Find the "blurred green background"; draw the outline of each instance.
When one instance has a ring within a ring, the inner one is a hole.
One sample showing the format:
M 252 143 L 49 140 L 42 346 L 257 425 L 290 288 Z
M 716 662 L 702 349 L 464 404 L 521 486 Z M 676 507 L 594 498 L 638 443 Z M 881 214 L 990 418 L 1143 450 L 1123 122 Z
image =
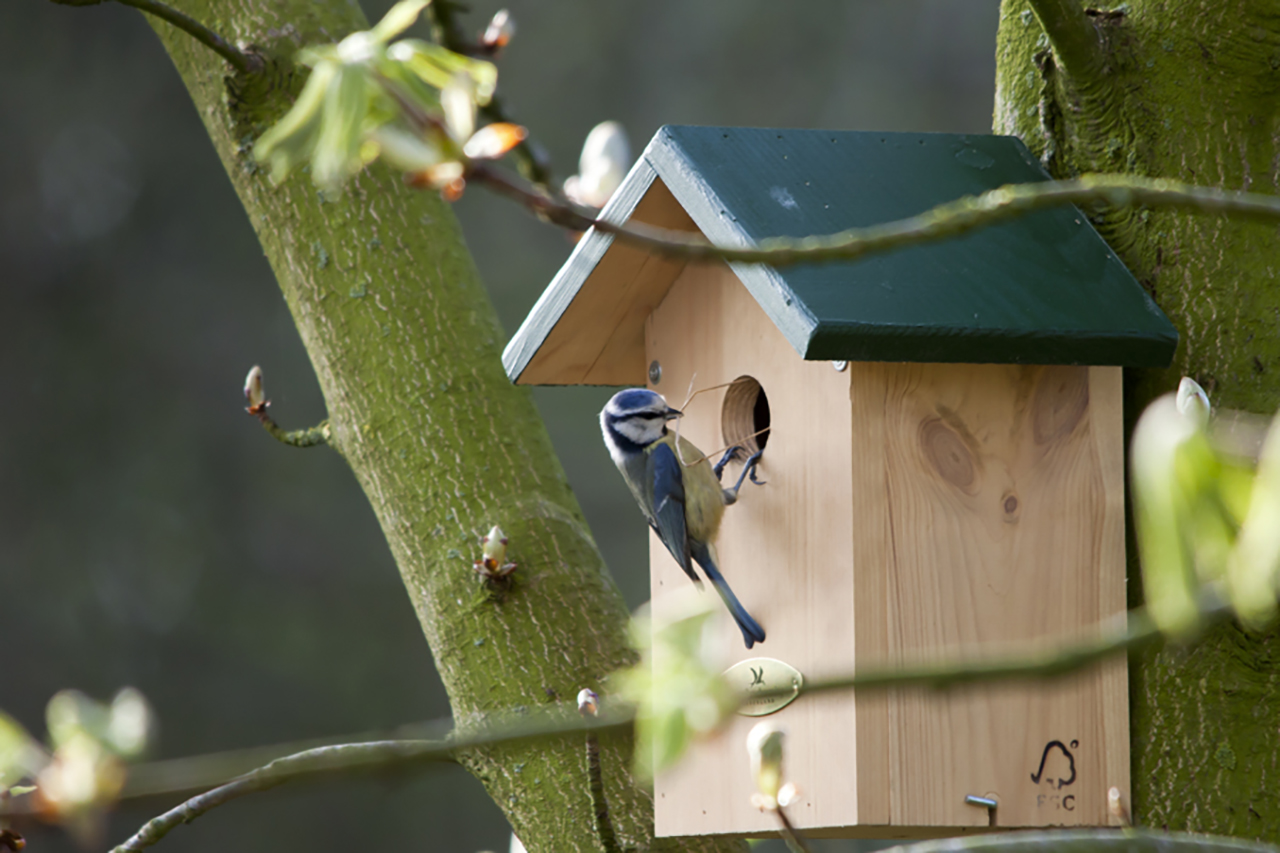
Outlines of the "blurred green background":
M 0 482 L 0 706 L 43 735 L 43 706 L 58 689 L 75 686 L 104 699 L 125 684 L 144 690 L 162 721 L 157 757 L 169 757 L 376 729 L 448 715 L 448 704 L 390 555 L 356 482 L 335 453 L 289 449 L 269 439 L 243 411 L 240 384 L 249 365 L 263 365 L 276 419 L 288 428 L 310 425 L 325 415 L 317 386 L 273 277 L 180 81 L 140 13 L 114 4 L 72 9 L 38 0 L 0 2 Z M 990 128 L 998 0 L 820 0 L 791 4 L 753 0 L 571 0 L 512 0 L 518 35 L 500 62 L 502 91 L 513 112 L 549 150 L 561 178 L 574 171 L 584 134 L 601 119 L 623 121 L 637 154 L 662 123 L 985 132 Z M 174 833 L 164 849 L 187 850 L 506 850 L 510 831 L 477 782 L 456 768 L 290 788 L 240 801 Z M 536 396 L 574 488 L 619 585 L 633 608 L 647 596 L 645 528 L 600 442 L 595 417 L 611 389 L 542 389 Z M 512 206 L 474 189 L 455 207 L 505 328 L 514 330 L 570 251 L 570 240 Z M 107 841 L 119 842 L 163 803 L 124 808 L 112 821 Z M 75 849 L 60 833 L 36 830 L 29 837 L 33 853 Z M 499 5 L 485 0 L 464 21 L 478 31 Z M 376 19 L 390 2 L 365 0 L 366 12 Z

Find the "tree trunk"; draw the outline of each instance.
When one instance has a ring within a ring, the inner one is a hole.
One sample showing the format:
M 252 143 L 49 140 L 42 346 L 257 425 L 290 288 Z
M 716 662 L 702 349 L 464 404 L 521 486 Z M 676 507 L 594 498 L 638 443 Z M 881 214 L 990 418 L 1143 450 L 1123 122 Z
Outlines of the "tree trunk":
M 1099 65 L 1076 64 L 1059 37 L 1050 52 L 1045 31 L 1029 0 L 1003 0 L 998 39 L 994 130 L 1020 136 L 1058 178 L 1093 171 L 1120 172 L 1275 194 L 1280 175 L 1280 8 L 1268 0 L 1131 0 L 1112 9 L 1088 9 L 1087 28 L 1100 40 Z M 1133 799 L 1136 818 L 1149 826 L 1273 839 L 1280 837 L 1280 804 L 1276 784 L 1280 746 L 1280 697 L 1274 668 L 1280 655 L 1280 635 L 1252 636 L 1233 625 L 1214 630 L 1190 651 L 1173 648 L 1135 658 L 1131 672 Z M 1280 257 L 1276 226 L 1163 210 L 1093 210 L 1094 223 L 1178 327 L 1182 337 L 1172 368 L 1129 375 L 1127 418 L 1130 424 L 1145 404 L 1189 374 L 1208 390 L 1215 405 L 1271 414 L 1280 406 L 1280 289 L 1275 284 Z M 1132 565 L 1132 599 L 1141 595 Z
M 274 188 L 251 158 L 252 141 L 286 110 L 306 75 L 290 61 L 303 44 L 336 41 L 352 30 L 368 28 L 357 3 L 344 0 L 182 0 L 174 5 L 236 44 L 248 45 L 266 58 L 266 73 L 238 77 L 218 55 L 166 24 L 153 22 L 188 90 L 265 249 L 320 381 L 332 426 L 331 446 L 347 460 L 375 510 L 435 658 L 459 727 L 492 713 L 573 700 L 583 686 L 601 690 L 602 678 L 633 659 L 625 634 L 628 613 L 600 557 L 527 391 L 511 386 L 499 363 L 503 335 L 450 209 L 435 194 L 411 191 L 384 168 L 366 171 L 341 195 L 319 193 L 303 173 Z M 599 850 L 582 737 L 470 753 L 460 760 L 481 780 L 531 851 Z M 601 744 L 606 792 L 616 832 L 623 847 L 647 849 L 652 841 L 652 796 L 629 777 L 631 740 L 617 736 Z M 511 537 L 508 556 L 519 564 L 513 588 L 501 598 L 486 596 L 472 567 L 481 536 L 496 523 Z

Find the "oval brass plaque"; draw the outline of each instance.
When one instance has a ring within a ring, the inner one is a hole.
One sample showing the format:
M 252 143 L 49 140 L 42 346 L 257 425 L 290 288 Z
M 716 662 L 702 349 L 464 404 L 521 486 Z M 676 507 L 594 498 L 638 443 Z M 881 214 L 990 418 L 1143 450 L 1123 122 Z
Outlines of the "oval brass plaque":
M 798 695 L 803 685 L 803 676 L 798 670 L 786 663 L 776 659 L 760 657 L 744 660 L 730 667 L 724 674 L 729 683 L 748 696 L 737 713 L 747 716 L 763 716 L 777 712 L 792 702 Z M 752 695 L 766 693 L 770 695 Z

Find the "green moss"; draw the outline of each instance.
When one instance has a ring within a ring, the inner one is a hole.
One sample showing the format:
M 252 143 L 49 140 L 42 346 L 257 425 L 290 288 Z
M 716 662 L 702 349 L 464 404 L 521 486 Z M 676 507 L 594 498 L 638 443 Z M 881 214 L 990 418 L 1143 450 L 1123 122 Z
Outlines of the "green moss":
M 357 4 L 342 0 L 178 0 L 176 6 L 270 56 L 267 73 L 250 80 L 227 79 L 222 61 L 163 23 L 156 28 L 184 81 L 265 250 L 317 374 L 330 414 L 331 446 L 345 458 L 371 502 L 428 640 L 457 721 L 478 720 L 499 709 L 546 704 L 548 689 L 567 699 L 634 657 L 624 634 L 628 614 L 596 550 L 527 390 L 513 387 L 502 370 L 499 346 L 504 337 L 452 213 L 436 194 L 411 191 L 389 171 L 375 166 L 342 196 L 320 195 L 303 173 L 273 187 L 263 173 L 242 167 L 250 141 L 285 111 L 304 76 L 288 63 L 300 44 L 330 41 L 367 24 Z M 590 790 L 580 765 L 580 740 L 482 750 L 459 759 L 478 776 L 532 852 L 598 849 L 590 815 Z M 459 607 L 476 593 L 477 577 L 462 549 L 439 547 L 455 535 L 470 545 L 495 522 L 508 531 L 521 578 L 503 599 L 479 608 Z M 631 741 L 625 737 L 610 747 L 607 794 L 623 846 L 647 849 L 652 841 L 652 802 L 624 772 Z M 338 294 L 365 294 L 374 280 L 382 308 L 372 298 L 328 298 Z M 548 780 L 535 796 L 526 796 L 530 777 Z M 423 436 L 430 438 L 431 458 L 421 457 Z M 406 455 L 425 464 L 405 464 Z
M 1110 72 L 1094 85 L 1077 86 L 1048 65 L 1043 95 L 1033 92 L 1024 71 L 1035 58 L 1039 26 L 1022 25 L 1026 0 L 1004 0 L 997 42 L 997 132 L 1018 134 L 1038 155 L 1051 151 L 1050 169 L 1058 178 L 1103 168 L 1276 194 L 1275 139 L 1280 136 L 1280 107 L 1272 63 L 1280 30 L 1265 0 L 1221 0 L 1209 15 L 1189 0 L 1140 0 L 1121 19 L 1093 19 L 1107 43 Z M 1280 693 L 1271 675 L 1280 656 L 1280 634 L 1249 635 L 1230 625 L 1211 631 L 1191 652 L 1170 648 L 1137 656 L 1131 666 L 1132 782 L 1135 815 L 1143 825 L 1272 839 L 1280 838 L 1280 800 L 1269 781 L 1269 756 L 1280 753 Z M 1165 371 L 1126 371 L 1126 420 L 1129 425 L 1154 396 L 1172 389 L 1182 374 L 1208 381 L 1215 405 L 1273 414 L 1280 405 L 1280 377 L 1264 367 L 1280 359 L 1280 339 L 1273 333 L 1280 312 L 1275 227 L 1169 211 L 1100 211 L 1091 219 L 1180 330 L 1182 337 L 1173 367 Z M 1041 96 L 1060 121 L 1046 124 L 1022 108 Z M 1129 566 L 1135 605 L 1141 600 L 1136 566 Z M 1231 744 L 1254 744 L 1258 752 L 1240 756 Z
M 1227 742 L 1223 741 L 1219 745 L 1214 754 L 1215 761 L 1222 767 L 1228 770 L 1235 770 L 1237 765 L 1237 761 L 1235 753 Z

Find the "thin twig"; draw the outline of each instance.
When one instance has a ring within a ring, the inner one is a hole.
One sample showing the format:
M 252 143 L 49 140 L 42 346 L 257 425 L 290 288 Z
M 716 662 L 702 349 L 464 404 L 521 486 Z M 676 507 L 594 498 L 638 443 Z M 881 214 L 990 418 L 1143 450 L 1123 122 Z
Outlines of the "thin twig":
M 328 443 L 331 436 L 331 426 L 327 419 L 313 427 L 297 430 L 287 431 L 278 426 L 265 410 L 257 415 L 265 430 L 275 439 L 287 445 L 300 448 L 304 448 Z
M 456 15 L 466 7 L 454 0 L 435 0 L 426 9 L 431 19 L 434 38 L 444 47 L 456 53 L 472 56 L 492 56 L 492 52 L 465 37 Z M 530 137 L 526 137 L 511 152 L 515 157 L 521 174 L 535 185 L 548 189 L 552 186 L 553 175 L 550 159 L 544 148 Z M 479 108 L 480 114 L 491 123 L 511 122 L 510 117 L 499 96 L 495 93 L 488 103 Z
M 1076 85 L 1097 82 L 1106 72 L 1106 57 L 1097 29 L 1086 14 L 1079 0 L 1028 0 L 1055 52 L 1060 66 Z
M 217 33 L 185 14 L 157 0 L 116 0 L 116 2 L 133 7 L 164 20 L 185 32 L 219 54 L 238 71 L 243 74 L 252 74 L 261 71 L 261 63 L 255 58 L 237 49 Z
M 111 853 L 135 853 L 152 845 L 178 825 L 190 821 L 216 807 L 250 793 L 270 789 L 290 780 L 409 763 L 450 761 L 456 752 L 483 746 L 508 745 L 517 741 L 629 728 L 635 721 L 634 709 L 615 706 L 596 717 L 584 718 L 557 710 L 533 716 L 523 715 L 502 718 L 478 732 L 437 740 L 383 741 L 320 747 L 282 758 L 194 798 L 145 824 L 138 833 Z M 800 692 L 804 695 L 848 689 L 924 688 L 949 689 L 971 684 L 1022 678 L 1052 678 L 1072 673 L 1109 656 L 1157 641 L 1160 635 L 1143 609 L 1129 612 L 1125 630 L 1104 632 L 1098 638 L 1069 645 L 1059 651 L 978 662 L 873 671 L 806 683 Z M 1210 601 L 1203 608 L 1207 623 L 1224 618 L 1230 611 L 1222 604 Z M 751 692 L 752 699 L 791 690 Z
M 633 716 L 629 711 L 587 720 L 565 714 L 549 713 L 532 720 L 521 718 L 517 723 L 490 726 L 477 733 L 440 740 L 402 740 L 325 746 L 277 759 L 230 782 L 192 798 L 145 824 L 124 843 L 112 849 L 111 853 L 137 853 L 155 844 L 176 827 L 189 822 L 215 808 L 246 795 L 271 789 L 292 780 L 387 767 L 400 764 L 452 761 L 458 751 L 581 732 L 629 727 Z
M 819 236 L 761 239 L 755 248 L 716 246 L 698 234 L 651 227 L 634 221 L 624 225 L 595 218 L 489 166 L 474 166 L 468 176 L 517 201 L 554 224 L 582 232 L 592 228 L 659 255 L 690 260 L 723 260 L 731 262 L 768 264 L 777 267 L 801 263 L 849 261 L 898 248 L 947 239 L 1046 208 L 1071 204 L 1103 203 L 1116 207 L 1141 206 L 1182 209 L 1206 213 L 1228 213 L 1261 220 L 1280 220 L 1280 197 L 1195 186 L 1169 180 L 1110 174 L 1087 175 L 1075 180 L 1005 185 L 977 196 L 962 197 L 906 219 Z
M 780 833 L 790 853 L 810 853 L 810 849 L 802 835 L 793 826 L 787 816 L 783 807 L 779 805 L 772 809 L 780 824 Z
M 1123 630 L 1106 630 L 1094 638 L 1020 656 L 1013 655 L 986 660 L 961 663 L 955 662 L 888 668 L 805 682 L 798 695 L 808 695 L 854 688 L 865 690 L 878 688 L 917 687 L 949 689 L 974 683 L 1033 678 L 1054 678 L 1074 672 L 1118 653 L 1134 650 L 1159 641 L 1161 634 L 1143 608 L 1121 615 L 1127 621 Z M 774 691 L 779 695 L 789 695 L 794 688 L 779 688 Z M 756 691 L 751 695 L 758 698 L 770 695 L 764 691 Z

